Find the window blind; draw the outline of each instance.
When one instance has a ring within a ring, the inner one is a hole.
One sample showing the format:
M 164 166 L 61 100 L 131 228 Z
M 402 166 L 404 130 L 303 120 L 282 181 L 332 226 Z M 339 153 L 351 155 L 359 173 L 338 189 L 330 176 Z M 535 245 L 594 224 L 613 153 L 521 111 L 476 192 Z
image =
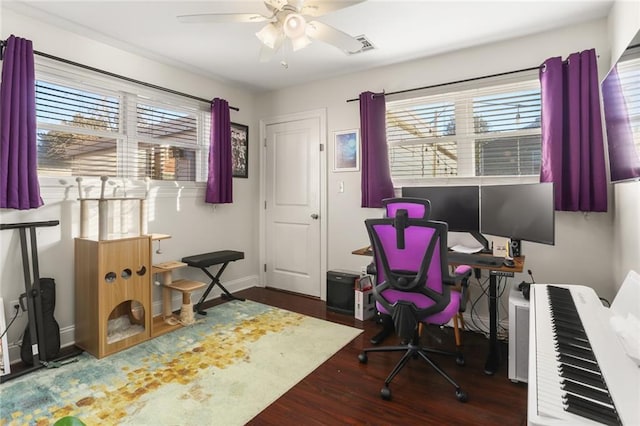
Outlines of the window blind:
M 38 80 L 36 84 L 36 105 L 38 166 L 39 172 L 51 175 L 116 175 L 117 167 L 116 157 L 118 142 L 123 136 L 121 124 L 121 97 L 116 93 L 110 93 L 93 91 L 87 88 L 81 89 L 67 85 Z
M 91 84 L 87 79 L 70 78 L 67 82 L 59 76 L 48 77 L 46 73 L 40 73 L 36 85 L 36 108 L 38 148 L 38 169 L 40 174 L 51 176 L 99 176 L 104 175 L 137 179 L 148 177 L 155 180 L 200 181 L 206 179 L 206 160 L 210 114 L 194 105 L 185 105 L 168 99 L 164 94 L 155 98 L 147 93 L 143 95 L 134 92 L 135 88 L 111 83 L 108 90 L 101 83 Z
M 513 76 L 478 88 L 465 84 L 449 86 L 446 93 L 424 93 L 417 97 L 387 102 L 387 137 L 392 178 L 396 180 L 459 176 L 463 177 L 486 176 L 533 175 L 539 173 L 540 159 L 540 91 L 538 80 L 530 74 L 522 81 L 513 81 Z

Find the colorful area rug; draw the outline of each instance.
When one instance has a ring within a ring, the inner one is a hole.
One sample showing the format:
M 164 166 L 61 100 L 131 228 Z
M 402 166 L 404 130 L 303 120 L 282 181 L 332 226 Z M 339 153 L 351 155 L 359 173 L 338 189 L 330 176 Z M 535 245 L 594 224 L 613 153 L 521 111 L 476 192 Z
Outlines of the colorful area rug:
M 206 317 L 199 316 L 196 324 L 156 338 L 100 360 L 86 353 L 79 356 L 77 362 L 54 369 L 42 369 L 5 383 L 0 388 L 0 425 L 28 424 L 48 425 L 65 416 L 76 416 L 88 425 L 190 425 L 203 424 L 240 425 L 246 423 L 359 334 L 360 330 L 249 301 L 231 301 L 210 309 Z

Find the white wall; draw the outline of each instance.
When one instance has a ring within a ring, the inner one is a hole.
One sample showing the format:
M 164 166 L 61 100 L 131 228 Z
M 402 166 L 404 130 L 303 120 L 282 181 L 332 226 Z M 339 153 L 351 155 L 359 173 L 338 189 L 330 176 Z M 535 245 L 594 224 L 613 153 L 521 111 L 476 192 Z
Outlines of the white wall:
M 613 260 L 614 264 L 613 275 L 613 282 L 615 290 L 619 288 L 630 269 L 640 272 L 640 181 L 614 184 L 614 235 Z M 629 44 L 640 42 L 640 2 L 634 1 L 624 1 L 618 0 L 614 4 L 609 16 L 608 23 L 609 40 L 611 47 L 611 65 L 612 67 Z
M 154 254 L 154 262 L 180 259 L 184 256 L 225 249 L 245 251 L 245 260 L 231 263 L 221 278 L 229 290 L 253 286 L 258 283 L 258 197 L 259 161 L 257 121 L 251 93 L 183 70 L 160 64 L 69 32 L 3 9 L 2 14 L 1 36 L 4 40 L 11 34 L 32 40 L 36 50 L 122 75 L 207 99 L 217 97 L 224 98 L 241 111 L 231 113 L 232 121 L 249 125 L 249 179 L 233 178 L 234 204 L 214 206 L 204 203 L 204 184 L 184 183 L 181 191 L 170 182 L 151 190 L 149 232 L 173 235 L 171 239 L 162 242 L 162 255 Z M 39 228 L 37 233 L 41 276 L 55 278 L 57 285 L 56 318 L 62 330 L 63 345 L 73 340 L 73 304 L 83 302 L 74 300 L 74 260 L 73 239 L 79 235 L 79 209 L 74 179 L 68 179 L 65 184 L 56 179 L 41 179 L 44 206 L 35 210 L 23 211 L 0 209 L 0 223 L 9 223 L 48 220 L 60 220 L 60 226 L 53 228 Z M 0 231 L 0 290 L 7 318 L 14 312 L 9 302 L 17 299 L 24 290 L 18 231 Z M 8 340 L 15 343 L 26 326 L 26 314 L 9 331 Z M 187 268 L 178 272 L 178 276 L 209 282 L 208 278 L 198 269 Z M 130 196 L 142 196 L 140 182 L 129 182 L 128 187 L 138 186 L 129 192 Z M 155 289 L 156 314 L 159 310 L 160 293 Z M 175 306 L 179 307 L 180 299 L 176 295 Z M 194 292 L 194 302 L 201 295 Z M 11 359 L 16 359 L 14 346 Z M 217 289 L 210 297 L 218 295 Z
M 551 56 L 565 57 L 574 52 L 594 48 L 606 60 L 599 64 L 602 73 L 608 69 L 609 47 L 606 41 L 606 19 L 588 23 L 556 31 L 465 50 L 312 83 L 259 96 L 259 111 L 277 115 L 318 108 L 327 108 L 328 114 L 328 224 L 328 268 L 359 271 L 369 260 L 349 253 L 354 249 L 369 244 L 363 222 L 364 218 L 381 216 L 383 210 L 360 208 L 360 172 L 338 173 L 332 172 L 333 156 L 333 131 L 359 128 L 359 107 L 357 102 L 346 103 L 347 99 L 356 98 L 360 92 L 368 90 L 390 92 L 537 66 Z M 525 242 L 523 249 L 526 256 L 526 269 L 532 269 L 537 282 L 572 283 L 592 286 L 603 297 L 612 298 L 612 213 L 593 213 L 589 214 L 558 212 L 556 222 L 556 246 L 550 246 Z M 512 281 L 518 283 L 529 276 L 517 275 Z M 338 193 L 339 183 L 344 181 L 344 193 Z

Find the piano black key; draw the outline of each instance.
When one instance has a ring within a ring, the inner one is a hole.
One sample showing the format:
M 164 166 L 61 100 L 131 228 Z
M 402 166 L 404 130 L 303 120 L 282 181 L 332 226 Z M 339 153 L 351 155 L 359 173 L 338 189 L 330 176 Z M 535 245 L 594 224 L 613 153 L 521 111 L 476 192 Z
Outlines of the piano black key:
M 563 338 L 588 343 L 588 338 L 586 334 L 582 332 L 572 332 L 564 330 L 556 330 L 556 336 L 559 338 Z
M 580 348 L 589 352 L 593 352 L 592 348 L 589 343 L 584 341 L 585 340 L 576 339 L 564 336 L 556 336 L 554 344 L 556 346 L 560 345 Z
M 561 383 L 563 389 L 568 392 L 599 401 L 610 406 L 613 406 L 613 402 L 608 392 L 583 385 L 579 383 L 568 380 L 563 380 Z
M 572 332 L 584 334 L 585 332 L 584 328 L 581 325 L 573 323 L 560 319 L 554 318 L 553 321 L 555 329 L 563 330 L 568 332 Z
M 585 369 L 591 371 L 599 371 L 599 367 L 598 367 L 596 362 L 582 358 L 572 356 L 565 353 L 566 354 L 559 354 L 557 357 L 558 362 L 569 365 Z
M 567 405 L 565 409 L 570 412 L 608 425 L 622 425 L 621 421 L 618 416 L 615 410 L 581 399 L 570 394 L 566 394 L 565 400 Z
M 579 341 L 571 339 L 564 338 L 560 338 L 556 336 L 556 344 L 558 345 L 569 346 L 581 349 L 592 353 L 593 351 L 591 346 L 589 342 Z
M 556 344 L 556 347 L 560 353 L 564 353 L 572 355 L 578 357 L 590 360 L 596 361 L 595 357 L 592 351 L 590 351 L 570 345 Z
M 584 383 L 597 388 L 606 390 L 607 389 L 600 375 L 584 370 L 566 365 L 561 365 L 559 369 L 560 369 L 560 376 L 571 379 L 580 383 Z

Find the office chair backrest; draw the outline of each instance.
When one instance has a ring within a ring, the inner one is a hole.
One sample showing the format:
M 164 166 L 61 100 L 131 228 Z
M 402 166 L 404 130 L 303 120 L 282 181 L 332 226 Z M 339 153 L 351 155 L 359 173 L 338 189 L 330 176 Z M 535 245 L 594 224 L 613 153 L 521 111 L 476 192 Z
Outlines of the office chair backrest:
M 385 208 L 385 217 L 391 218 L 395 218 L 397 214 L 400 210 L 406 210 L 409 218 L 424 219 L 429 219 L 429 216 L 431 208 L 430 201 L 422 198 L 406 197 L 397 197 L 395 198 L 389 198 L 381 200 L 384 208 Z M 381 283 L 384 279 L 384 275 L 381 266 L 374 261 L 374 263 L 376 274 L 376 284 Z
M 399 327 L 405 329 L 412 326 L 418 321 L 443 310 L 448 306 L 450 300 L 449 285 L 443 285 L 444 274 L 448 275 L 446 262 L 447 224 L 442 222 L 408 218 L 406 211 L 399 210 L 395 218 L 369 219 L 365 221 L 373 250 L 377 267 L 381 269 L 384 278 L 374 289 L 375 300 L 393 317 L 397 332 L 402 335 Z M 412 322 L 408 317 L 410 310 Z
M 397 198 L 382 199 L 382 203 L 386 210 L 386 217 L 393 218 L 395 217 L 398 210 L 403 209 L 407 211 L 409 218 L 416 218 L 429 219 L 430 207 L 430 201 L 426 199 L 407 197 L 401 197 Z

